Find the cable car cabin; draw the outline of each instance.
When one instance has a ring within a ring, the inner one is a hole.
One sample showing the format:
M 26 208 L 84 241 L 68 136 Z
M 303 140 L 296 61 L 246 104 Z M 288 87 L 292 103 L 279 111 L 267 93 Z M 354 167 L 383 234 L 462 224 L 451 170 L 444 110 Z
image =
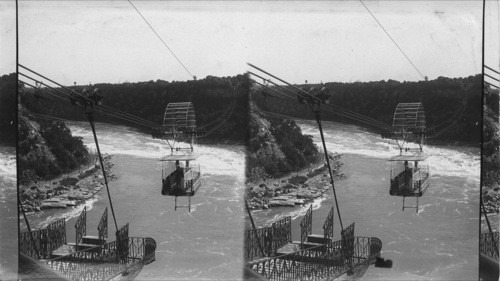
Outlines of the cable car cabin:
M 392 196 L 399 196 L 403 197 L 403 212 L 405 208 L 415 208 L 418 213 L 418 198 L 424 194 L 429 186 L 429 167 L 418 162 L 424 161 L 427 157 L 423 155 L 399 155 L 393 157 L 389 160 L 391 163 L 390 186 L 389 194 Z M 416 206 L 405 206 L 405 197 L 416 197 Z
M 201 174 L 199 166 L 195 166 L 192 162 L 196 160 L 197 156 L 192 154 L 190 155 L 169 155 L 161 159 L 163 163 L 162 172 L 162 187 L 161 194 L 165 196 L 175 196 L 175 211 L 179 207 L 186 207 L 190 209 L 191 198 L 197 192 L 201 185 Z M 177 196 L 188 196 L 188 206 L 177 206 Z

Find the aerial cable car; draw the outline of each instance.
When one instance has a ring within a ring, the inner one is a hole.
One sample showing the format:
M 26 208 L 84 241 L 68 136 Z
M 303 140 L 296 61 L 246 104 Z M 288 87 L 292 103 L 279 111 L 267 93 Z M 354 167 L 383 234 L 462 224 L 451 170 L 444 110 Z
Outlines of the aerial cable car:
M 423 151 L 424 139 L 429 135 L 426 130 L 425 113 L 422 103 L 399 103 L 394 113 L 392 131 L 387 135 L 395 141 L 399 148 L 399 154 L 389 159 L 391 165 L 389 194 L 392 196 L 398 196 L 403 197 L 403 212 L 405 208 L 415 208 L 418 213 L 418 199 L 425 193 L 429 186 L 429 177 L 430 175 L 428 166 L 418 163 L 424 161 L 427 157 Z M 405 197 L 412 197 L 416 198 L 416 204 L 413 206 L 405 206 Z
M 191 102 L 183 102 L 179 103 L 169 103 L 166 108 L 164 115 L 163 125 L 161 129 L 154 129 L 152 134 L 154 138 L 160 138 L 165 140 L 170 148 L 170 154 L 161 158 L 162 166 L 162 185 L 161 194 L 165 196 L 175 196 L 175 209 L 182 207 L 188 207 L 190 212 L 191 201 L 191 197 L 195 195 L 201 185 L 201 174 L 199 165 L 197 166 L 193 163 L 199 157 L 194 152 L 194 144 L 197 137 L 201 136 L 204 133 L 196 128 L 195 111 Z M 177 206 L 177 197 L 188 197 L 188 205 L 182 206 Z

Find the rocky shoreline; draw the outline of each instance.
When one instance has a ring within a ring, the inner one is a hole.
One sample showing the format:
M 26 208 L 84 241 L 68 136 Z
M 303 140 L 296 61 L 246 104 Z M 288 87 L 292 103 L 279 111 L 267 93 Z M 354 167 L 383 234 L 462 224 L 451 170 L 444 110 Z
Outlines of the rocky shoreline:
M 101 189 L 105 187 L 103 176 L 100 174 L 101 168 L 95 156 L 93 162 L 86 170 L 76 170 L 67 175 L 61 176 L 53 180 L 34 183 L 27 186 L 20 186 L 19 190 L 22 206 L 26 212 L 37 212 L 48 209 L 73 207 L 84 203 L 88 200 L 98 196 Z M 113 165 L 110 161 L 112 155 L 104 155 L 103 160 L 108 181 L 113 181 L 116 177 L 110 172 Z
M 327 168 L 326 162 L 319 164 L 314 164 L 303 170 L 281 178 L 268 180 L 264 179 L 257 184 L 247 183 L 246 194 L 250 209 L 267 209 L 275 207 L 293 207 L 297 205 L 302 205 L 311 202 L 320 197 L 326 192 L 331 189 L 330 177 Z M 340 162 L 341 154 L 335 153 L 330 153 L 329 156 L 333 174 L 336 180 L 341 180 L 346 177 L 341 171 L 342 162 Z

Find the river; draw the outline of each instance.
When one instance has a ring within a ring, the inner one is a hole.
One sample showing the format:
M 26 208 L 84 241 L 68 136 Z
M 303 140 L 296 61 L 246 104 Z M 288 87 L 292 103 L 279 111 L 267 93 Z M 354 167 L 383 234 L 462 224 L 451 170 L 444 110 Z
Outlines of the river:
M 17 279 L 17 271 L 18 265 L 17 254 L 18 250 L 17 243 L 18 228 L 17 209 L 16 162 L 15 147 L 0 146 L 0 280 L 12 280 Z
M 127 127 L 97 123 L 96 129 L 101 152 L 111 154 L 112 171 L 118 177 L 109 186 L 119 228 L 130 222 L 129 236 L 150 237 L 156 240 L 156 260 L 143 268 L 136 280 L 186 280 L 201 279 L 232 280 L 241 278 L 243 262 L 242 252 L 243 222 L 243 205 L 242 196 L 244 188 L 245 156 L 244 146 L 230 145 L 195 145 L 195 152 L 200 155 L 196 163 L 200 165 L 202 186 L 192 199 L 191 212 L 183 208 L 174 211 L 174 197 L 161 196 L 161 163 L 157 160 L 170 151 L 164 142 Z M 29 219 L 33 225 L 40 227 L 56 219 L 64 217 L 69 218 L 66 223 L 68 241 L 74 241 L 75 232 L 73 226 L 84 205 L 70 209 L 49 211 L 30 214 Z M 87 235 L 97 235 L 97 225 L 105 207 L 109 207 L 108 197 L 103 189 L 99 198 L 87 202 Z M 95 152 L 95 147 L 90 126 L 85 123 L 68 123 L 73 135 L 82 137 L 84 144 Z M 110 234 L 116 231 L 109 209 L 108 225 Z M 187 204 L 187 197 L 179 197 L 177 202 L 181 205 Z M 114 240 L 111 234 L 108 241 Z
M 360 236 L 377 237 L 383 241 L 382 257 L 393 260 L 393 267 L 389 269 L 371 267 L 361 279 L 366 280 L 477 280 L 478 276 L 479 187 L 480 167 L 480 148 L 453 146 L 424 146 L 424 152 L 430 156 L 423 164 L 428 164 L 431 173 L 429 190 L 420 198 L 420 206 L 418 214 L 413 208 L 402 211 L 402 197 L 389 196 L 390 163 L 386 160 L 397 153 L 396 144 L 360 127 L 324 121 L 324 133 L 328 151 L 344 154 L 341 160 L 344 164 L 341 171 L 348 177 L 335 183 L 344 228 L 355 221 L 355 235 Z M 294 208 L 280 208 L 252 212 L 258 225 L 265 225 L 284 216 L 292 215 L 292 241 L 300 240 L 299 223 L 309 206 Z M 333 203 L 333 195 L 329 194 L 313 203 L 313 233 L 321 234 L 323 223 Z M 311 121 L 297 121 L 304 133 L 312 135 L 317 145 L 321 147 L 320 138 L 316 123 Z M 340 227 L 338 218 L 335 212 L 335 239 L 340 239 Z M 406 204 L 410 205 L 415 203 L 414 199 L 408 198 Z

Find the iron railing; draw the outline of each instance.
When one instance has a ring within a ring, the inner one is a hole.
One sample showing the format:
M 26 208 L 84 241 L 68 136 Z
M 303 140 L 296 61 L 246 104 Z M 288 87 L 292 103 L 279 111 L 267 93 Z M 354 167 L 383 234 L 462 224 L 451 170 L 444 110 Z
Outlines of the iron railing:
M 19 239 L 19 252 L 23 253 L 27 255 L 36 259 L 43 259 L 50 258 L 53 251 L 66 243 L 66 235 L 65 220 L 61 219 L 49 225 L 45 228 L 28 232 L 21 232 Z
M 311 204 L 306 214 L 302 220 L 300 224 L 301 230 L 301 243 L 304 243 L 307 239 L 308 235 L 312 233 L 312 206 Z
M 106 207 L 99 223 L 97 228 L 99 240 L 103 240 L 107 238 L 108 238 L 108 211 L 107 207 Z
M 47 242 L 47 229 L 41 229 L 39 230 L 34 230 L 30 232 L 26 231 L 20 233 L 19 242 L 19 252 L 23 253 L 27 255 L 36 259 L 41 258 L 45 258 L 46 250 L 44 250 L 45 246 Z
M 76 243 L 76 247 L 78 250 L 78 245 L 81 241 L 83 236 L 87 235 L 86 234 L 86 205 L 78 218 L 76 222 L 74 227 L 75 227 L 76 238 L 75 243 Z
M 116 232 L 116 241 L 120 241 L 117 244 L 117 260 L 122 263 L 124 262 L 128 255 L 129 247 L 128 249 L 128 244 L 126 238 L 128 238 L 129 230 L 129 223 L 125 225 L 120 229 Z
M 487 256 L 497 260 L 499 259 L 498 251 L 499 245 L 499 232 L 494 232 L 492 233 L 484 233 L 480 235 L 480 253 L 484 254 Z M 497 248 L 496 250 L 495 248 L 495 244 Z
M 342 251 L 343 255 L 345 258 L 349 266 L 352 266 L 353 260 L 351 259 L 354 255 L 354 231 L 355 223 L 350 224 L 348 227 L 341 231 Z
M 258 228 L 254 231 L 253 229 L 245 230 L 244 243 L 244 256 L 245 260 L 253 260 L 255 259 L 274 255 L 278 249 L 291 242 L 291 217 L 285 217 L 268 227 Z M 262 246 L 264 252 L 264 256 L 262 255 L 259 244 Z
M 261 259 L 246 263 L 248 267 L 269 280 L 320 280 L 328 278 L 332 279 L 336 278 L 358 266 L 365 266 L 374 261 L 376 257 L 380 255 L 382 244 L 378 238 L 360 237 L 351 237 L 349 243 L 337 241 L 326 244 L 313 247 L 289 254 L 280 256 Z M 353 249 L 344 249 L 342 244 L 353 245 Z M 351 256 L 345 256 L 345 253 L 351 253 Z
M 155 260 L 156 241 L 151 238 L 129 237 L 119 241 L 115 241 L 80 251 L 45 262 L 48 267 L 59 272 L 70 280 L 108 280 L 122 273 L 128 273 L 135 270 L 141 269 L 143 265 L 148 264 Z M 116 258 L 119 254 L 117 249 L 119 244 L 126 244 L 128 249 L 126 257 L 118 262 Z
M 333 239 L 334 231 L 334 208 L 332 207 L 326 219 L 324 225 L 323 223 L 324 237 L 326 239 Z
M 65 220 L 64 218 L 48 225 L 47 228 L 48 243 L 47 250 L 47 256 L 50 256 L 53 251 L 66 244 L 67 241 L 66 236 L 66 227 Z

